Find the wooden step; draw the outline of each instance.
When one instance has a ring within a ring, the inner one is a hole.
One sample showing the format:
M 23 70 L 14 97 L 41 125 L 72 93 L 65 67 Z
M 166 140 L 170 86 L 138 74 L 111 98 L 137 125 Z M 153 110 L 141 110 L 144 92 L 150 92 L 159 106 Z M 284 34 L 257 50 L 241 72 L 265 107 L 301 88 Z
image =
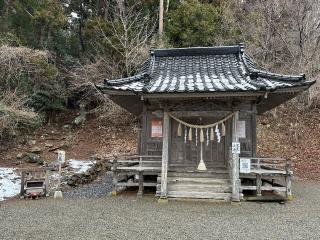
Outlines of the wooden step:
M 230 182 L 229 178 L 212 178 L 200 177 L 202 178 L 195 177 L 191 178 L 189 177 L 185 177 L 177 176 L 175 177 L 168 177 L 167 180 L 168 184 L 170 182 L 196 182 L 200 183 L 217 182 L 226 182 L 224 183 Z M 157 183 L 161 183 L 161 178 L 159 175 L 157 178 Z M 219 181 L 220 180 L 222 181 Z
M 168 187 L 168 191 L 179 191 L 198 192 L 202 192 L 221 193 L 231 193 L 231 186 L 229 185 L 208 185 L 190 184 L 169 184 Z
M 186 175 L 191 177 L 194 176 L 207 176 L 209 177 L 222 174 L 226 174 L 229 175 L 229 171 L 225 169 L 223 170 L 224 169 L 217 170 L 219 169 L 212 171 L 170 171 L 168 172 L 168 176 L 177 176 Z
M 167 182 L 169 183 L 167 184 L 176 183 L 181 183 L 188 184 L 186 183 L 195 184 L 215 184 L 219 185 L 224 184 L 230 184 L 230 180 L 229 179 L 211 178 L 195 178 L 177 177 L 168 177 Z
M 223 193 L 205 192 L 198 192 L 180 191 L 168 191 L 168 197 L 171 198 L 189 198 L 206 199 L 225 200 L 227 201 L 231 199 L 231 193 Z
M 230 179 L 230 178 L 229 174 L 219 174 L 215 175 L 192 175 L 194 176 L 186 175 L 168 175 L 168 178 L 192 178 L 190 179 L 195 178 L 202 178 L 219 179 Z

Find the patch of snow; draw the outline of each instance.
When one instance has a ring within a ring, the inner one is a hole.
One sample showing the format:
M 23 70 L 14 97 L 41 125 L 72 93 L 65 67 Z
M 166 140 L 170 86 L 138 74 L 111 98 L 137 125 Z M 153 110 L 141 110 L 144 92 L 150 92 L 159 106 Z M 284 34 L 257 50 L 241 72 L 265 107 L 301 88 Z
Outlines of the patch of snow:
M 54 181 L 59 179 L 59 173 L 57 172 L 52 172 L 51 174 L 50 172 L 49 179 L 50 181 Z
M 4 201 L 7 198 L 13 197 L 20 193 L 21 180 L 20 176 L 16 173 L 16 169 L 12 168 L 0 168 L 0 201 Z
M 69 166 L 75 170 L 75 173 L 83 173 L 85 172 L 93 166 L 96 162 L 97 161 L 89 161 L 73 160 L 69 160 L 68 162 Z
M 79 17 L 77 13 L 75 12 L 71 12 L 71 14 L 70 14 L 72 18 L 78 19 Z

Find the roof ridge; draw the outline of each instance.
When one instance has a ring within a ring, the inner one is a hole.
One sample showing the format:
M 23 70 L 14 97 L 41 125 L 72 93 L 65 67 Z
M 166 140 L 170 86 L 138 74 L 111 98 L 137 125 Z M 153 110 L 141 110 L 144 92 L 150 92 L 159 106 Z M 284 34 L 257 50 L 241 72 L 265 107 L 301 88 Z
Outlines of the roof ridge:
M 233 45 L 229 46 L 222 46 L 202 47 L 198 47 L 180 48 L 176 48 L 156 49 L 151 49 L 151 53 L 155 55 L 153 56 L 160 57 L 169 57 L 188 56 L 192 56 L 213 55 L 223 55 L 238 54 L 240 51 L 241 45 Z

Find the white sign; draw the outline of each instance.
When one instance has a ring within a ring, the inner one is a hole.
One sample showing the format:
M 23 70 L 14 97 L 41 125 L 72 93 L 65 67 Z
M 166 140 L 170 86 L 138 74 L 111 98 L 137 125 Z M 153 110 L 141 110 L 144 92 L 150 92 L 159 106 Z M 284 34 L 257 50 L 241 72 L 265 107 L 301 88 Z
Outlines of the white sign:
M 65 161 L 65 151 L 63 151 L 59 150 L 58 153 L 58 162 L 60 163 L 64 163 Z
M 240 143 L 238 142 L 232 142 L 232 153 L 240 154 Z
M 251 162 L 250 158 L 240 158 L 240 173 L 250 173 L 251 166 Z
M 246 138 L 246 125 L 245 123 L 247 122 L 243 121 L 237 121 L 237 130 L 236 134 L 238 138 Z

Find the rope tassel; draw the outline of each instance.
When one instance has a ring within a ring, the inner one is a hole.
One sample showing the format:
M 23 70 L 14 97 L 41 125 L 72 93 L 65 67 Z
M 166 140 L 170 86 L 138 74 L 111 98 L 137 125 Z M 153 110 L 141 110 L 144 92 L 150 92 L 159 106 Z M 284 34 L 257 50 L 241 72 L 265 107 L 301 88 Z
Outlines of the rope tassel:
M 215 129 L 215 132 L 217 136 L 217 142 L 220 143 L 221 137 L 220 131 L 218 127 L 218 124 Z
M 203 160 L 203 143 L 199 144 L 201 145 L 200 154 L 200 161 L 197 169 L 201 171 L 206 171 L 207 169 L 205 164 Z
M 214 130 L 212 127 L 210 130 L 210 140 L 213 141 L 214 141 Z
M 177 136 L 180 137 L 182 136 L 182 127 L 181 123 L 179 123 L 177 132 Z
M 202 128 L 200 131 L 200 142 L 203 143 L 204 141 L 204 133 Z
M 207 169 L 205 164 L 203 160 L 204 159 L 201 159 L 198 166 L 197 170 L 204 171 L 208 170 Z
M 221 134 L 223 136 L 225 136 L 226 132 L 226 128 L 224 123 L 222 121 L 222 125 Z
M 185 127 L 184 141 L 186 144 L 187 140 L 187 127 Z
M 198 144 L 198 132 L 196 127 L 195 131 L 196 143 L 196 147 Z
M 191 141 L 192 141 L 192 136 L 193 138 L 192 133 L 192 128 L 190 128 L 189 131 L 188 140 Z

